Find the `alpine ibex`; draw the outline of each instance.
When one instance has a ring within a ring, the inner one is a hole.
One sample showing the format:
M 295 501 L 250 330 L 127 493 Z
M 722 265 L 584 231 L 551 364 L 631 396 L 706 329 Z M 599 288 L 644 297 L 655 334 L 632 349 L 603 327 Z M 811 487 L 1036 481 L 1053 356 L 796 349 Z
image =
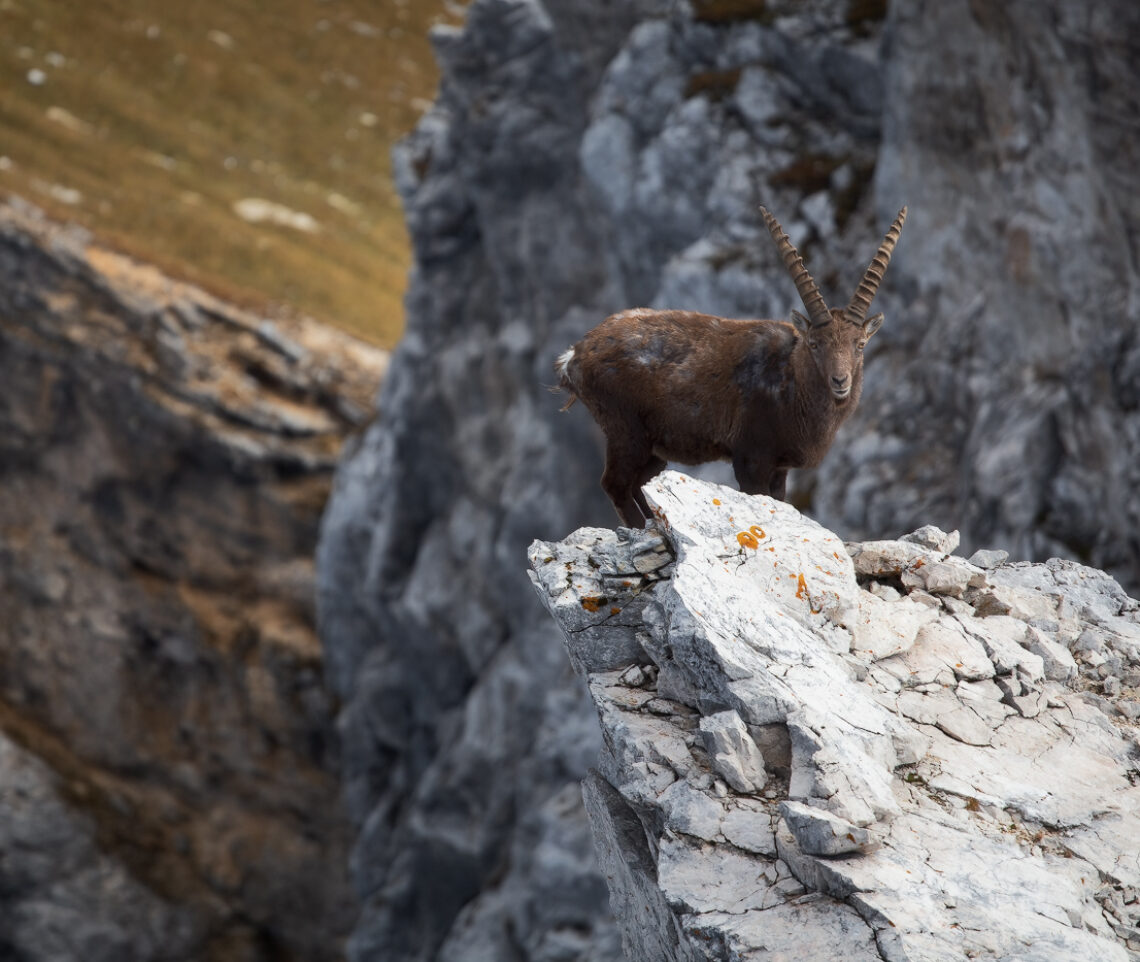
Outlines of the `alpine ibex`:
M 760 210 L 808 313 L 791 312 L 792 321 L 727 319 L 688 311 L 633 309 L 610 316 L 557 359 L 558 385 L 572 395 L 563 410 L 580 398 L 601 428 L 606 440 L 606 461 L 601 483 L 624 524 L 639 528 L 651 515 L 641 488 L 671 460 L 687 464 L 731 460 L 741 491 L 784 499 L 788 469 L 818 466 L 843 422 L 853 414 L 861 395 L 864 345 L 883 322 L 883 314 L 865 317 L 883 277 L 907 215 L 903 207 L 884 239 L 846 309 L 828 308 L 800 255 L 774 217 L 764 207 Z

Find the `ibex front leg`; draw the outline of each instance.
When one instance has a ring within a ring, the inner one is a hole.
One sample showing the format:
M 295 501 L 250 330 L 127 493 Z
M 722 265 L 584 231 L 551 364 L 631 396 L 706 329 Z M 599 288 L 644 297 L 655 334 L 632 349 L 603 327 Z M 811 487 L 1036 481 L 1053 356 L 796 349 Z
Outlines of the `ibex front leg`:
M 741 491 L 750 495 L 760 494 L 776 496 L 771 487 L 774 480 L 779 479 L 781 500 L 786 476 L 786 470 L 782 472 L 777 471 L 770 455 L 766 453 L 757 454 L 748 453 L 735 456 L 733 460 L 734 473 Z
M 786 486 L 788 471 L 786 468 L 778 468 L 772 472 L 769 484 L 769 493 L 771 497 L 782 501 L 786 501 Z

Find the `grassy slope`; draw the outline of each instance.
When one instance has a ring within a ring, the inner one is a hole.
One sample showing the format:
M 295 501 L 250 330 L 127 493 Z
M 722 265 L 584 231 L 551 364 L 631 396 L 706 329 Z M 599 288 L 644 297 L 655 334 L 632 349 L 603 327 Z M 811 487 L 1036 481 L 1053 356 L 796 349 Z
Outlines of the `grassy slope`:
M 428 25 L 442 16 L 445 0 L 201 0 L 183 4 L 164 0 L 0 0 L 0 191 L 24 195 L 54 215 L 85 224 L 107 243 L 250 306 L 305 312 L 387 346 L 394 343 L 402 328 L 402 296 L 409 256 L 399 205 L 390 182 L 389 145 L 412 125 L 438 80 L 426 38 Z M 248 223 L 234 212 L 235 202 L 259 197 L 308 215 L 320 226 L 314 234 L 286 226 Z

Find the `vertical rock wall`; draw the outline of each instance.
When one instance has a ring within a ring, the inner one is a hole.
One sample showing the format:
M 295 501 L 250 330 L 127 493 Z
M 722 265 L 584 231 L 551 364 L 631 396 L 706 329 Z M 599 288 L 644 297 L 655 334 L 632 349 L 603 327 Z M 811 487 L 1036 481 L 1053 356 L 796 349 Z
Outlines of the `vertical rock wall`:
M 585 698 L 561 652 L 551 646 L 542 610 L 525 602 L 526 582 L 519 560 L 535 530 L 557 532 L 585 515 L 604 517 L 607 507 L 595 485 L 579 483 L 581 453 L 592 449 L 587 423 L 557 417 L 558 401 L 545 391 L 555 354 L 611 302 L 604 265 L 585 254 L 605 245 L 576 157 L 599 72 L 639 13 L 635 5 L 566 4 L 548 11 L 540 3 L 496 0 L 472 5 L 464 31 L 439 32 L 434 39 L 444 78 L 438 102 L 395 158 L 417 260 L 408 297 L 409 325 L 380 399 L 381 416 L 343 465 L 325 521 L 319 561 L 321 629 L 333 678 L 342 697 L 346 796 L 360 830 L 352 865 L 364 912 L 349 949 L 353 959 L 619 959 L 616 933 L 607 921 L 605 887 L 593 868 L 577 782 L 599 747 Z
M 383 353 L 304 321 L 284 329 L 245 314 L 186 284 L 92 244 L 82 231 L 62 229 L 27 206 L 0 204 L 0 957 L 25 962 L 196 960 L 215 962 L 340 958 L 356 912 L 346 872 L 349 828 L 340 800 L 333 702 L 323 681 L 321 650 L 315 631 L 313 552 L 319 519 L 343 436 L 366 417 L 365 403 L 383 369 Z
M 562 0 L 474 0 L 465 27 L 435 35 L 444 80 L 436 104 L 395 157 L 415 252 L 406 333 L 380 401 L 380 416 L 342 465 L 324 527 L 319 560 L 322 638 L 343 705 L 346 794 L 359 830 L 352 871 L 366 906 L 350 948 L 355 958 L 616 958 L 613 932 L 599 921 L 606 897 L 589 861 L 575 783 L 598 748 L 587 703 L 521 586 L 520 559 L 527 542 L 613 518 L 596 485 L 602 467 L 597 433 L 579 405 L 564 416 L 546 390 L 553 358 L 610 311 L 641 304 L 702 309 L 743 316 L 786 316 L 796 297 L 755 210 L 761 202 L 778 214 L 831 300 L 844 303 L 896 209 L 907 202 L 912 213 L 878 301 L 888 321 L 870 347 L 863 408 L 820 471 L 795 478 L 794 499 L 848 537 L 892 536 L 924 519 L 962 529 L 964 542 L 1008 543 L 1020 555 L 1075 553 L 1135 583 L 1130 456 L 1136 445 L 1135 205 L 1119 186 L 1136 143 L 1126 35 L 1128 3 L 987 4 L 700 3 L 620 5 Z
M 1140 71 L 1130 39 L 1140 31 L 1140 9 L 1131 3 L 992 3 L 947 2 L 893 5 L 884 50 L 884 115 L 875 182 L 880 217 L 891 211 L 895 193 L 908 199 L 912 214 L 887 281 L 889 318 L 869 370 L 863 408 L 821 473 L 818 513 L 842 529 L 874 537 L 929 521 L 962 529 L 965 544 L 999 543 L 1021 558 L 1066 555 L 1111 570 L 1128 585 L 1140 584 L 1138 469 L 1140 462 L 1140 202 L 1130 185 L 1140 158 Z

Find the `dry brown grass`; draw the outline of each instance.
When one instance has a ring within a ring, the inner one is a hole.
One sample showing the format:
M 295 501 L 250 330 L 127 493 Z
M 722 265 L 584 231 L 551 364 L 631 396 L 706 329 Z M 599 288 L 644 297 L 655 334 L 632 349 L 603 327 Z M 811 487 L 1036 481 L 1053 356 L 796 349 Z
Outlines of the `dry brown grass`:
M 0 159 L 0 191 L 24 195 L 56 216 L 79 222 L 111 245 L 252 307 L 309 314 L 389 346 L 403 329 L 402 297 L 409 257 L 402 216 L 390 179 L 389 146 L 412 126 L 438 80 L 425 35 L 429 24 L 442 16 L 445 0 L 202 0 L 182 5 L 156 0 L 91 0 L 79 4 L 44 0 L 0 0 Z M 308 215 L 320 226 L 314 234 L 286 226 L 247 223 L 233 211 L 236 201 L 258 197 Z

